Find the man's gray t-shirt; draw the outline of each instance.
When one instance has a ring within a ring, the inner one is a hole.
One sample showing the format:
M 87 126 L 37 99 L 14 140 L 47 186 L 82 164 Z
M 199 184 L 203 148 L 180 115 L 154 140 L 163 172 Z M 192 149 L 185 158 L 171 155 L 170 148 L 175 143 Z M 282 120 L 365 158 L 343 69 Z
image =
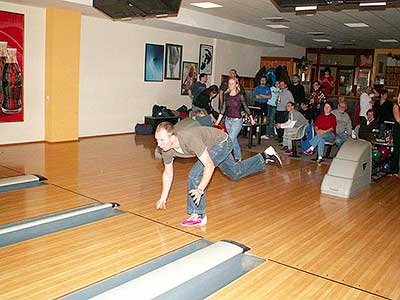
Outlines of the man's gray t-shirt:
M 211 149 L 214 145 L 223 141 L 227 139 L 227 134 L 221 130 L 211 127 L 200 126 L 196 127 L 186 128 L 182 130 L 177 130 L 175 133 L 178 139 L 180 147 L 183 153 L 179 152 L 174 149 L 171 149 L 167 151 L 162 151 L 162 157 L 165 164 L 169 164 L 173 162 L 174 157 L 180 157 L 184 158 L 195 157 L 195 156 L 199 157 L 203 154 L 206 149 Z

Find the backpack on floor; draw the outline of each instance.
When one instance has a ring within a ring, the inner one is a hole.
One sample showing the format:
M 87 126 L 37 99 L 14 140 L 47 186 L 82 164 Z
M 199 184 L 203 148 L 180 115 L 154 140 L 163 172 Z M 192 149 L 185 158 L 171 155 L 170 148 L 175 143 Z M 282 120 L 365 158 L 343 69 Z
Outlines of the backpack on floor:
M 302 139 L 301 138 L 301 143 L 302 151 L 303 151 L 307 150 L 310 146 L 310 141 L 313 137 L 313 129 L 314 123 L 310 124 L 306 127 L 305 133 Z
M 149 124 L 143 124 L 137 123 L 134 129 L 135 133 L 138 135 L 151 135 L 153 132 L 153 127 Z

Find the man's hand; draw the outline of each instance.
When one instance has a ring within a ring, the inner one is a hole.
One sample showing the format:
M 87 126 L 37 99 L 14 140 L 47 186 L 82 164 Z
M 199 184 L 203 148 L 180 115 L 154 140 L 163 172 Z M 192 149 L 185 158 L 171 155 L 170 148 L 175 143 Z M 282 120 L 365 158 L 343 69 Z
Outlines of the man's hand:
M 274 126 L 278 129 L 282 128 L 281 127 L 281 124 L 279 123 L 278 123 Z
M 193 201 L 197 207 L 200 203 L 201 197 L 203 193 L 200 189 L 196 188 L 197 189 L 193 189 L 189 191 L 189 195 L 193 198 Z
M 165 200 L 163 199 L 159 199 L 156 204 L 156 208 L 159 209 L 166 209 L 166 198 Z

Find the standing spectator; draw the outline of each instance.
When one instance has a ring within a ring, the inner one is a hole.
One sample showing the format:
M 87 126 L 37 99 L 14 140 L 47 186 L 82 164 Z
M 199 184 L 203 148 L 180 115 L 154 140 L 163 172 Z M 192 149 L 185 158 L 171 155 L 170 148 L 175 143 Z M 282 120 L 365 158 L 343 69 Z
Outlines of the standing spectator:
M 343 101 L 338 103 L 338 108 L 332 111 L 332 114 L 334 114 L 336 118 L 337 125 L 336 130 L 336 138 L 335 142 L 338 148 L 340 148 L 343 144 L 345 142 L 350 138 L 351 138 L 352 130 L 352 125 L 350 117 L 346 111 L 347 107 L 347 103 Z
M 308 125 L 308 122 L 302 114 L 295 109 L 295 103 L 291 102 L 288 102 L 287 106 L 287 110 L 289 114 L 287 122 L 281 124 L 281 123 L 276 124 L 276 128 L 283 129 L 284 129 L 283 143 L 284 147 L 287 147 L 287 149 L 284 153 L 288 155 L 292 155 L 293 153 L 292 148 L 292 144 L 289 138 L 294 137 L 299 127 Z
M 336 117 L 332 113 L 332 104 L 329 102 L 325 102 L 323 109 L 324 109 L 324 113 L 320 114 L 316 120 L 314 127 L 315 132 L 315 136 L 310 140 L 310 148 L 304 151 L 304 154 L 308 155 L 312 155 L 315 148 L 318 148 L 318 155 L 317 162 L 320 163 L 323 161 L 323 155 L 325 142 L 334 142 L 336 133 Z
M 294 102 L 293 96 L 289 90 L 288 91 L 287 85 L 282 79 L 279 83 L 281 90 L 281 91 L 278 98 L 277 104 L 276 119 L 276 123 L 285 123 L 288 119 L 287 103 L 290 102 Z M 278 129 L 277 130 L 278 138 L 278 142 L 281 143 L 283 142 L 283 136 L 284 130 L 280 128 Z
M 394 121 L 393 112 L 393 102 L 388 100 L 388 91 L 385 89 L 383 89 L 380 94 L 380 100 L 375 102 L 373 106 L 374 114 L 379 124 L 383 124 L 386 121 L 392 122 Z
M 229 78 L 226 80 L 222 81 L 221 85 L 220 86 L 219 97 L 218 108 L 220 111 L 224 98 L 224 94 L 228 88 L 228 81 L 231 79 L 235 79 L 239 80 L 239 76 L 237 73 L 236 69 L 233 69 L 233 68 L 229 70 Z M 240 95 L 241 93 L 245 98 L 247 101 L 246 94 L 245 90 L 239 82 L 240 91 Z
M 373 98 L 380 95 L 379 94 L 375 89 L 374 89 L 370 86 L 368 86 L 365 90 L 360 96 L 360 111 L 359 115 L 360 117 L 360 121 L 361 123 L 363 119 L 366 120 L 366 114 L 368 110 L 372 108 L 373 104 Z
M 256 99 L 255 102 L 256 106 L 260 107 L 264 116 L 268 116 L 268 107 L 267 105 L 268 99 L 272 98 L 271 97 L 271 91 L 269 87 L 268 85 L 267 87 L 267 80 L 266 76 L 262 76 L 260 80 L 260 85 L 259 85 L 255 88 L 254 95 Z
M 189 96 L 192 98 L 192 103 L 193 103 L 201 92 L 205 89 L 206 89 L 206 85 L 208 80 L 208 75 L 204 73 L 201 73 L 199 76 L 199 81 L 197 81 L 191 85 L 188 91 Z
M 243 125 L 243 120 L 241 116 L 242 108 L 249 117 L 252 125 L 256 124 L 247 105 L 246 100 L 240 92 L 240 88 L 238 80 L 234 78 L 230 78 L 228 82 L 228 88 L 224 94 L 224 98 L 221 109 L 220 114 L 216 123 L 217 126 L 221 121 L 223 116 L 226 114 L 225 127 L 226 125 L 227 132 L 232 142 L 233 151 L 236 161 L 241 161 L 242 158 L 240 146 L 237 137 L 241 130 Z
M 292 94 L 295 101 L 296 107 L 298 109 L 300 108 L 300 104 L 305 101 L 305 93 L 304 86 L 300 83 L 300 79 L 299 75 L 295 74 L 294 74 L 292 79 L 292 83 L 289 87 L 289 90 Z
M 266 135 L 262 135 L 261 138 L 264 139 L 268 139 L 274 137 L 275 133 L 274 127 L 275 125 L 275 121 L 277 102 L 281 90 L 279 87 L 279 83 L 277 80 L 274 87 L 273 85 L 270 89 L 271 91 L 271 98 L 267 100 L 269 101 L 267 102 L 268 110 L 268 116 L 267 114 L 268 123 L 266 129 Z
M 392 135 L 393 137 L 393 144 L 394 148 L 393 150 L 391 166 L 391 172 L 393 176 L 399 176 L 399 172 L 400 140 L 400 113 L 399 104 L 400 100 L 398 97 L 398 101 L 394 104 L 393 105 L 393 115 L 395 123 L 393 127 Z
M 334 79 L 329 68 L 328 67 L 324 70 L 324 74 L 320 77 L 321 87 L 322 92 L 326 95 L 332 94 L 331 93 L 334 87 Z
M 327 100 L 327 98 L 323 91 L 321 89 L 321 85 L 319 81 L 314 81 L 312 86 L 312 90 L 310 102 L 314 111 L 314 120 L 315 120 L 322 110 L 324 104 Z

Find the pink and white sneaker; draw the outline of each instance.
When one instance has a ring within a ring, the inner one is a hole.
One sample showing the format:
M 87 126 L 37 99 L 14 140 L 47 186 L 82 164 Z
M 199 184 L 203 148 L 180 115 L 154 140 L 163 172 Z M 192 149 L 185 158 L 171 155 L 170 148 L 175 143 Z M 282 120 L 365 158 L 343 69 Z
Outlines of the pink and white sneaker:
M 199 214 L 193 213 L 189 218 L 182 221 L 179 223 L 183 226 L 188 226 L 186 227 L 195 226 L 199 226 L 207 224 L 207 217 L 206 215 L 202 216 L 197 215 Z

